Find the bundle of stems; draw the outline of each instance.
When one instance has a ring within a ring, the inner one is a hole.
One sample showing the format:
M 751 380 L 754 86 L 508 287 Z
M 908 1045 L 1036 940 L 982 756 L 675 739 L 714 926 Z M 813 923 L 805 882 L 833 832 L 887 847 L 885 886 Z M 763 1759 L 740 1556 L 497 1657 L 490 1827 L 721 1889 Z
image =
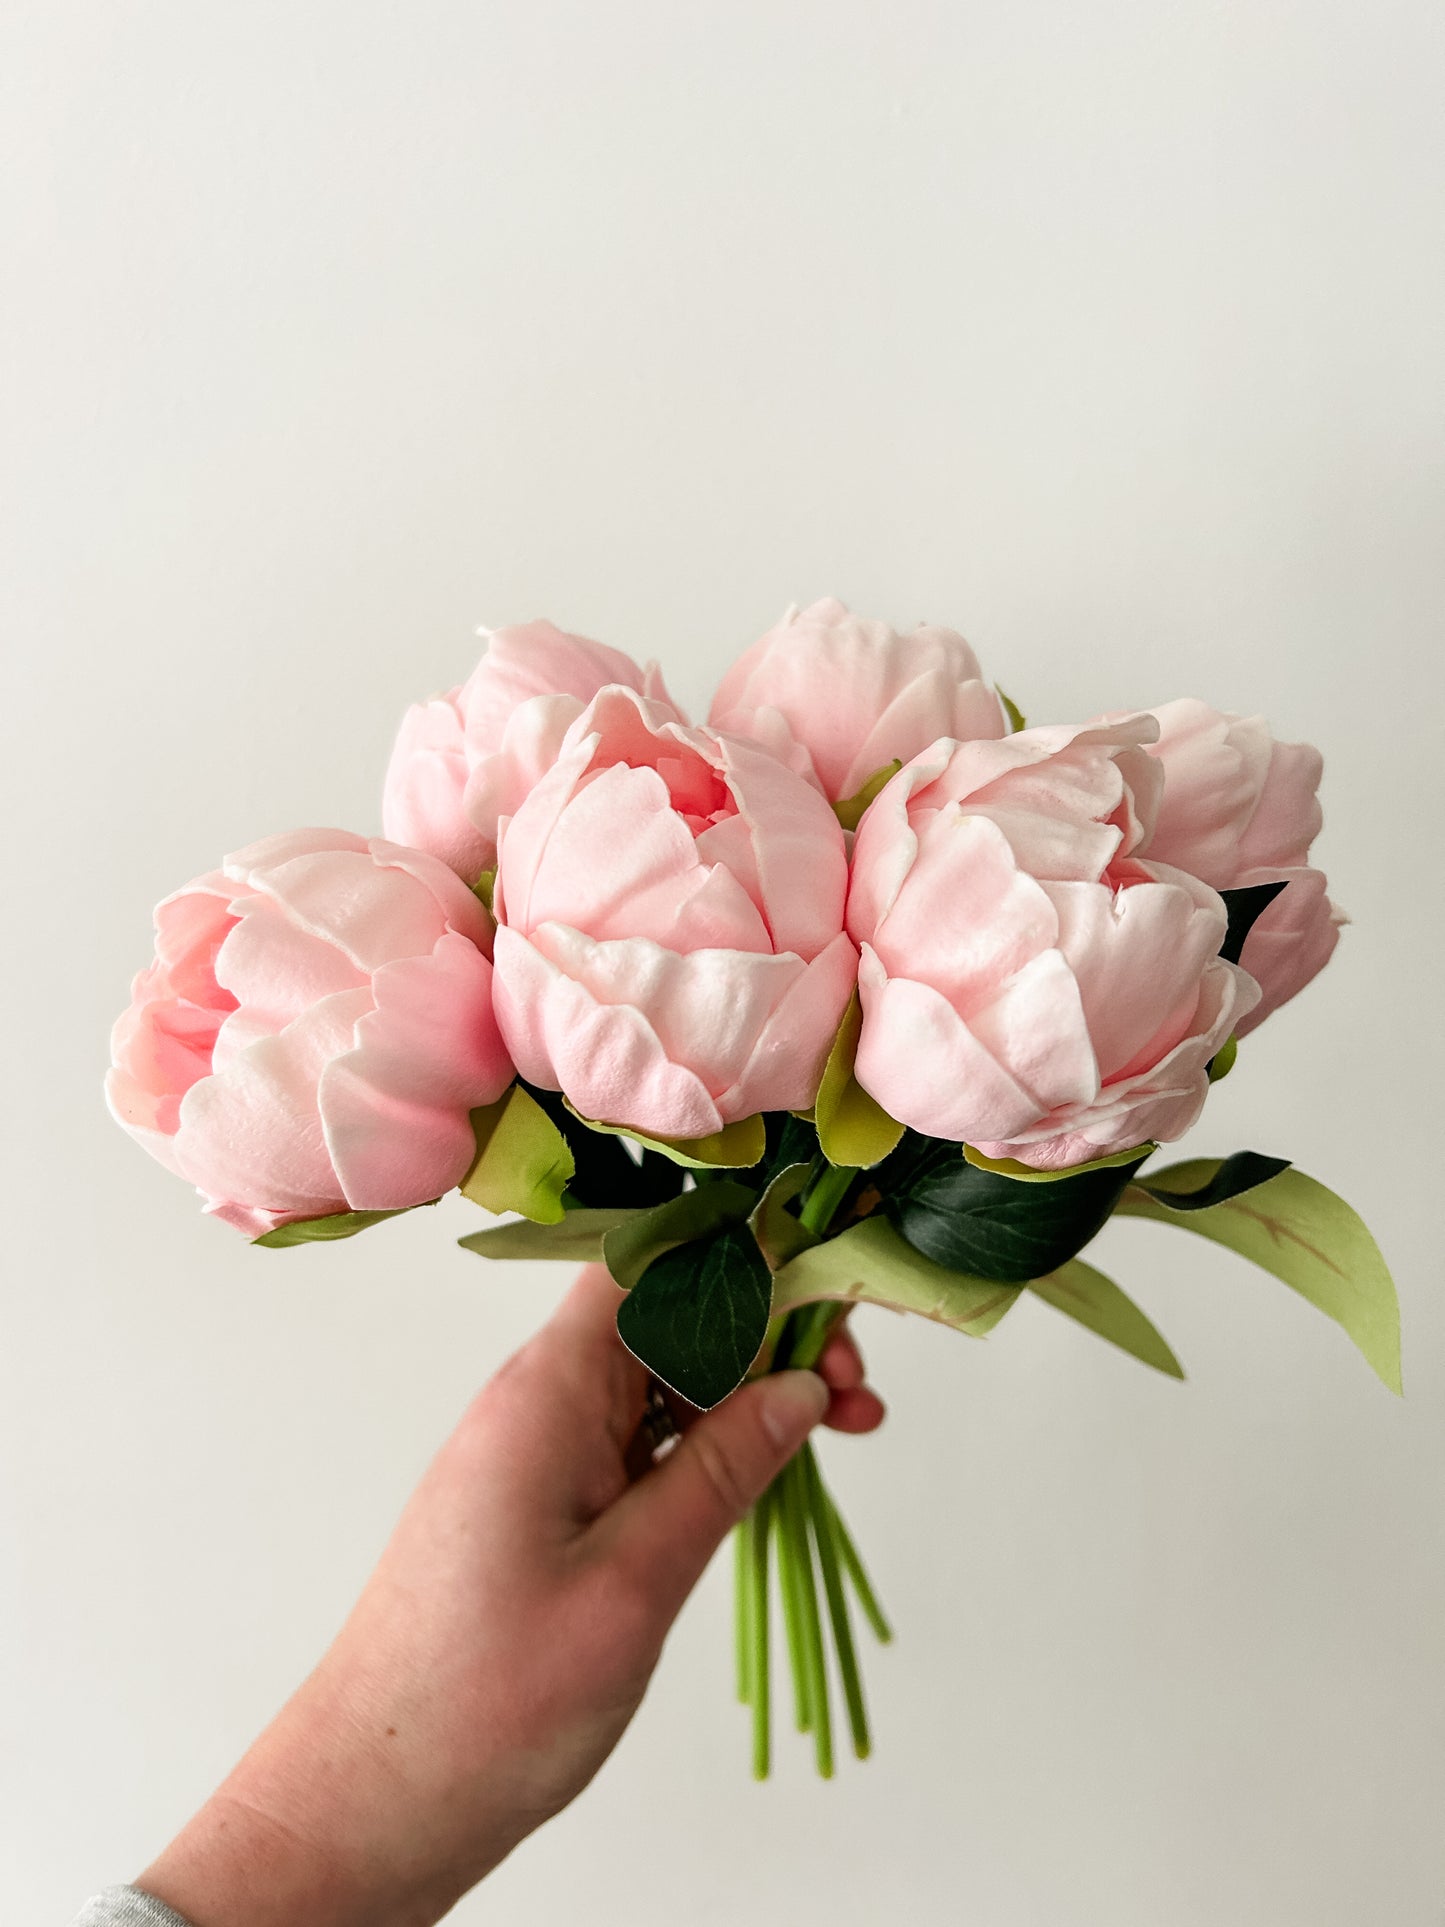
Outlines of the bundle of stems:
M 834 1752 L 827 1645 L 829 1634 L 854 1753 L 861 1760 L 871 1752 L 871 1739 L 851 1620 L 850 1592 L 881 1643 L 893 1636 L 854 1544 L 823 1481 L 810 1443 L 790 1462 L 735 1533 L 735 1608 L 738 1698 L 751 1709 L 753 1773 L 758 1780 L 768 1777 L 771 1759 L 770 1569 L 776 1569 L 798 1732 L 812 1733 L 817 1771 L 824 1779 L 833 1776 Z M 812 1368 L 846 1309 L 835 1303 L 803 1306 L 782 1322 L 771 1352 L 771 1369 Z M 798 1216 L 809 1229 L 822 1236 L 856 1172 L 824 1166 L 805 1194 Z

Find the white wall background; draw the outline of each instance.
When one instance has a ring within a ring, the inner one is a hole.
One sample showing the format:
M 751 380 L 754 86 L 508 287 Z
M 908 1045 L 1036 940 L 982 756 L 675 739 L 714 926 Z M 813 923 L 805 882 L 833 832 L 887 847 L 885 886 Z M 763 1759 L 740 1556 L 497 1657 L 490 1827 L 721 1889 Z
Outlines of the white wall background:
M 473 625 L 543 614 L 666 662 L 678 694 L 700 705 L 724 661 L 794 600 L 834 591 L 872 613 L 955 622 L 1036 720 L 1195 692 L 1327 747 L 1327 865 L 1356 922 L 1325 981 L 1252 1043 L 1194 1142 L 1282 1151 L 1353 1197 L 1398 1267 L 1409 1395 L 1393 1402 L 1324 1319 L 1231 1257 L 1139 1223 L 1109 1229 L 1103 1256 L 1175 1340 L 1192 1382 L 1172 1385 L 1027 1304 L 987 1346 L 877 1317 L 864 1334 L 895 1415 L 881 1439 L 826 1453 L 902 1629 L 871 1668 L 879 1757 L 824 1788 L 791 1746 L 771 1787 L 753 1787 L 729 1682 L 726 1573 L 716 1570 L 683 1621 L 638 1726 L 593 1790 L 461 1908 L 459 1919 L 939 1927 L 1438 1927 L 1445 1901 L 1445 1311 L 1440 1286 L 1442 508 L 1442 15 L 1430 0 L 695 3 L 9 0 L 0 23 L 4 497 L 4 1334 L 0 1840 L 9 1920 L 63 1921 L 92 1887 L 134 1873 L 206 1792 L 330 1637 L 419 1469 L 474 1385 L 549 1308 L 563 1281 L 547 1268 L 487 1269 L 449 1244 L 466 1207 L 388 1226 L 345 1248 L 252 1253 L 113 1129 L 99 1101 L 107 1028 L 148 948 L 150 902 L 245 839 L 303 822 L 377 825 L 379 777 L 398 710 L 470 667 Z

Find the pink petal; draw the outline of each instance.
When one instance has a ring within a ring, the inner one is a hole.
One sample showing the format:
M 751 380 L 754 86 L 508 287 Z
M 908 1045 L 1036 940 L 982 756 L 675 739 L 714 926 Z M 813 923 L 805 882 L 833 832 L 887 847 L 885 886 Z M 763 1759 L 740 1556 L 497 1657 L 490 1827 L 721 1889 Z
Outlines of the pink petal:
M 319 1075 L 318 1098 L 325 1139 L 343 1194 L 353 1209 L 399 1209 L 441 1196 L 463 1177 L 476 1152 L 469 1111 L 496 1100 L 512 1081 L 512 1070 L 492 1012 L 492 966 L 475 946 L 456 932 L 447 932 L 429 957 L 404 959 L 381 967 L 373 979 L 374 1008 L 356 1022 L 354 1048 L 330 1060 Z
M 692 1071 L 670 1061 L 655 1033 L 632 1005 L 598 1003 L 583 986 L 571 980 L 516 931 L 504 927 L 498 930 L 494 998 L 502 1034 L 522 1078 L 544 1088 L 563 1090 L 583 1116 L 633 1128 L 651 1136 L 699 1137 L 720 1130 L 723 1120 L 704 1086 Z
M 1016 1133 L 1038 1118 L 1038 1104 L 999 1063 L 940 994 L 921 982 L 888 978 L 876 955 L 865 945 L 860 966 L 863 1023 L 855 1069 L 859 1083 L 895 1118 L 926 1134 L 959 1141 Z

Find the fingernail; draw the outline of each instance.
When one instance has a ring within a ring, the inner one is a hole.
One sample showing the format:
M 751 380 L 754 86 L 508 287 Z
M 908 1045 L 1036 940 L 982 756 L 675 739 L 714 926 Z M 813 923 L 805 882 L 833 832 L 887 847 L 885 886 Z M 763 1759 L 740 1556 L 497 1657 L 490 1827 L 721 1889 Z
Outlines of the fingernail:
M 806 1370 L 787 1370 L 761 1380 L 764 1393 L 761 1404 L 761 1422 L 770 1439 L 781 1449 L 793 1450 L 824 1417 L 830 1401 L 830 1394 L 824 1382 L 816 1373 Z

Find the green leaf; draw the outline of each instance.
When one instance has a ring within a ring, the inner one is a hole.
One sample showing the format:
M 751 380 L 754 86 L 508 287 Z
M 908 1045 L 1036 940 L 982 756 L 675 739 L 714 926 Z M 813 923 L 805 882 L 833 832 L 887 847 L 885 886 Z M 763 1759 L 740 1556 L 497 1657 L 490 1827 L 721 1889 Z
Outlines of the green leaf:
M 1048 1182 L 1021 1181 L 1014 1173 L 985 1169 L 964 1159 L 955 1144 L 915 1138 L 902 1147 L 896 1170 L 885 1169 L 878 1179 L 886 1210 L 904 1239 L 922 1254 L 951 1269 L 1009 1284 L 1023 1284 L 1057 1269 L 1080 1251 L 1102 1228 L 1150 1147 L 1139 1147 L 1131 1164 L 1103 1160 L 1098 1167 L 1065 1173 Z
M 1399 1314 L 1394 1282 L 1372 1235 L 1352 1208 L 1327 1188 L 1292 1167 L 1245 1192 L 1206 1207 L 1181 1208 L 1181 1198 L 1211 1186 L 1223 1168 L 1220 1160 L 1192 1160 L 1161 1171 L 1148 1188 L 1132 1185 L 1117 1209 L 1120 1213 L 1180 1226 L 1232 1249 L 1282 1280 L 1340 1325 L 1388 1389 L 1401 1391 Z
M 1018 707 L 996 682 L 995 690 L 1009 722 L 1013 733 L 1017 733 L 1027 728 L 1026 718 Z
M 732 1224 L 705 1239 L 678 1245 L 653 1260 L 625 1298 L 617 1315 L 618 1332 L 627 1346 L 660 1381 L 702 1410 L 717 1404 L 742 1382 L 762 1347 L 770 1317 L 773 1276 L 747 1224 Z
M 861 1001 L 855 989 L 828 1058 L 815 1105 L 815 1124 L 823 1153 L 833 1165 L 866 1168 L 879 1163 L 897 1147 L 904 1129 L 859 1085 L 853 1071 L 862 1022 Z
M 382 1221 L 396 1216 L 413 1206 L 395 1209 L 344 1212 L 290 1222 L 252 1240 L 253 1244 L 271 1248 L 287 1248 L 311 1242 L 328 1242 L 350 1237 Z
M 629 1127 L 612 1125 L 584 1118 L 574 1110 L 573 1114 L 592 1131 L 607 1135 L 626 1137 L 682 1166 L 690 1168 L 750 1168 L 761 1162 L 767 1151 L 766 1121 L 761 1114 L 727 1125 L 719 1132 L 702 1138 L 689 1140 L 648 1137 Z
M 568 1211 L 558 1223 L 543 1223 L 519 1219 L 463 1236 L 458 1242 L 463 1248 L 490 1259 L 556 1260 L 580 1263 L 602 1261 L 604 1235 L 633 1217 L 645 1215 L 639 1210 L 581 1208 Z
M 1148 1193 L 1155 1201 L 1179 1213 L 1209 1208 L 1266 1183 L 1290 1167 L 1290 1161 L 1246 1150 L 1235 1153 L 1223 1161 L 1198 1160 L 1167 1167 L 1146 1180 L 1136 1179 L 1136 1188 Z M 1200 1170 L 1213 1173 L 1197 1186 L 1188 1180 Z
M 895 759 L 874 772 L 853 796 L 835 803 L 832 807 L 844 831 L 855 831 L 867 809 L 902 766 L 901 759 Z
M 1146 1142 L 1081 1164 L 1057 1169 L 1036 1169 L 1011 1159 L 990 1159 L 966 1143 L 961 1147 L 964 1160 L 974 1168 L 1008 1177 L 1018 1182 L 1039 1183 L 1063 1182 L 1088 1173 L 1139 1165 L 1158 1149 L 1157 1142 Z
M 778 1270 L 800 1252 L 818 1241 L 814 1233 L 802 1224 L 797 1216 L 786 1208 L 806 1186 L 810 1165 L 799 1162 L 785 1168 L 774 1178 L 750 1215 L 748 1221 L 771 1269 Z
M 493 904 L 496 875 L 496 869 L 494 867 L 483 872 L 476 882 L 471 886 L 473 891 L 489 914 L 493 915 Z
M 1227 931 L 1218 954 L 1231 963 L 1239 964 L 1244 944 L 1256 920 L 1286 886 L 1286 879 L 1219 891 L 1225 904 L 1228 917 Z
M 965 1274 L 936 1264 L 906 1243 L 884 1217 L 874 1215 L 831 1239 L 800 1252 L 774 1276 L 774 1315 L 821 1300 L 874 1303 L 899 1311 L 912 1312 L 979 1338 L 992 1329 L 1015 1303 L 1023 1287 Z
M 477 1159 L 460 1187 L 463 1196 L 498 1216 L 512 1211 L 543 1224 L 558 1224 L 564 1215 L 562 1195 L 576 1168 L 572 1152 L 554 1122 L 521 1085 L 515 1085 L 498 1103 L 471 1113 L 478 1149 Z
M 693 1189 L 648 1211 L 633 1214 L 603 1236 L 603 1255 L 614 1280 L 625 1288 L 632 1288 L 655 1259 L 673 1248 L 705 1238 L 734 1225 L 744 1223 L 759 1201 L 755 1192 L 726 1178 Z
M 1173 1351 L 1143 1311 L 1109 1278 L 1077 1258 L 1043 1278 L 1031 1281 L 1028 1290 L 1093 1332 L 1165 1374 L 1181 1380 L 1185 1375 Z

